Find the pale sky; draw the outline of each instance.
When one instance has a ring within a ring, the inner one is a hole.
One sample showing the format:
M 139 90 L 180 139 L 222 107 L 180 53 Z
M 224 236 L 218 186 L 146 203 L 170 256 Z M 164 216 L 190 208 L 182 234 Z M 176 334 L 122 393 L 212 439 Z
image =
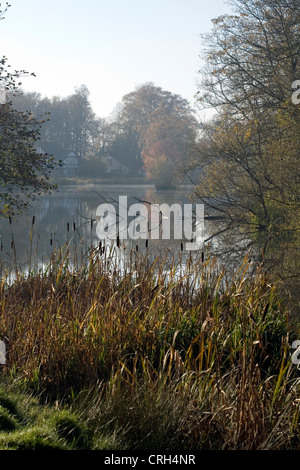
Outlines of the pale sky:
M 11 5 L 4 20 L 0 22 L 0 37 L 1 47 L 0 56 L 5 55 L 13 69 L 23 69 L 35 73 L 37 77 L 24 78 L 22 87 L 26 91 L 37 91 L 43 96 L 57 96 L 64 97 L 73 93 L 76 86 L 86 85 L 90 91 L 90 99 L 94 112 L 100 117 L 108 117 L 124 94 L 133 91 L 137 85 L 150 81 L 166 90 L 180 95 L 194 104 L 195 100 L 197 73 L 201 66 L 199 55 L 201 51 L 201 41 L 200 34 L 211 30 L 211 19 L 229 12 L 229 6 L 222 0 L 50 0 L 10 0 Z

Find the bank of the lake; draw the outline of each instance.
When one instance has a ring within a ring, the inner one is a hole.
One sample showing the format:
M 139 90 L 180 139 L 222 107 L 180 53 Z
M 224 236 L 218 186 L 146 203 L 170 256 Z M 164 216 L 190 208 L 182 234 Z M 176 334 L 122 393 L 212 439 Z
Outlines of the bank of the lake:
M 123 275 L 98 249 L 93 249 L 77 269 L 71 269 L 68 251 L 56 253 L 46 271 L 17 275 L 13 285 L 3 280 L 0 292 L 0 330 L 7 347 L 7 364 L 1 371 L 3 380 L 14 386 L 9 396 L 0 393 L 1 417 L 0 448 L 43 448 L 59 446 L 66 448 L 159 450 L 236 449 L 299 449 L 299 387 L 298 370 L 292 359 L 290 346 L 297 333 L 291 331 L 288 313 L 281 301 L 275 285 L 271 284 L 262 269 L 257 269 L 254 276 L 251 263 L 246 259 L 235 273 L 228 278 L 225 270 L 218 270 L 216 261 L 206 253 L 184 266 L 159 257 L 154 261 L 138 253 L 132 253 L 132 261 Z M 35 415 L 28 409 L 29 418 L 20 419 L 16 386 L 24 393 L 40 397 Z
M 299 449 L 299 390 L 297 356 L 291 346 L 299 337 L 298 323 L 291 320 L 291 313 L 280 277 L 275 277 L 263 258 L 261 264 L 253 249 L 245 259 L 249 240 L 229 235 L 213 245 L 207 242 L 199 252 L 189 253 L 183 250 L 181 240 L 124 242 L 109 249 L 96 236 L 96 209 L 103 201 L 118 204 L 119 195 L 127 195 L 129 204 L 139 201 L 157 204 L 189 203 L 190 187 L 159 191 L 151 184 L 100 184 L 85 182 L 60 186 L 58 191 L 38 199 L 27 214 L 0 222 L 1 243 L 0 340 L 5 341 L 7 361 L 1 368 L 0 407 L 0 448 L 9 449 L 164 449 L 168 450 L 227 449 Z M 218 231 L 218 221 L 205 222 L 206 238 Z

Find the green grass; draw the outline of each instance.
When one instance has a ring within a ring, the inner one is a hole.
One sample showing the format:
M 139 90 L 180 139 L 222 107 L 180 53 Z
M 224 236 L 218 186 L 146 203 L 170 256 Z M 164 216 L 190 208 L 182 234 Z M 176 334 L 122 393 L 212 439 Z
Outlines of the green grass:
M 100 450 L 111 449 L 116 445 L 116 441 L 114 437 L 109 435 L 103 436 L 101 432 L 97 434 L 91 433 L 86 424 L 79 415 L 62 405 L 55 405 L 43 404 L 38 398 L 28 391 L 23 390 L 19 383 L 15 383 L 6 379 L 0 385 L 0 450 Z

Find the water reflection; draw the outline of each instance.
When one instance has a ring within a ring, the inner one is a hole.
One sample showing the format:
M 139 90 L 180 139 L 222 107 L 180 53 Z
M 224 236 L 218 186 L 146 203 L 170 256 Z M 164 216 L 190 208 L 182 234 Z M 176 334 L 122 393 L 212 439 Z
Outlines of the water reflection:
M 89 247 L 99 244 L 100 241 L 96 233 L 97 218 L 96 213 L 97 207 L 104 202 L 108 202 L 117 206 L 120 194 L 128 197 L 128 207 L 139 201 L 149 204 L 171 204 L 175 203 L 186 204 L 190 203 L 188 198 L 189 192 L 188 188 L 177 191 L 157 191 L 154 186 L 114 186 L 87 186 L 65 187 L 50 195 L 40 197 L 27 213 L 14 219 L 10 222 L 5 219 L 0 220 L 1 256 L 2 263 L 7 263 L 11 265 L 16 261 L 19 268 L 23 269 L 29 266 L 33 267 L 50 259 L 54 250 L 62 246 L 69 245 L 71 250 L 77 249 L 77 253 L 85 253 Z M 172 237 L 168 240 L 160 239 L 141 240 L 121 239 L 113 254 L 118 258 L 130 257 L 131 249 L 135 252 L 145 252 L 146 250 L 154 256 L 167 250 L 174 256 L 182 256 L 184 249 L 183 242 Z

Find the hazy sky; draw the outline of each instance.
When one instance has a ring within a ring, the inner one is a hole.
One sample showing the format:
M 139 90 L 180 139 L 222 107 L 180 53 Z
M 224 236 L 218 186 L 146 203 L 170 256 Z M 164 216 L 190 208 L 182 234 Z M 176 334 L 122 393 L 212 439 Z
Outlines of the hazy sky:
M 211 30 L 211 19 L 230 11 L 224 0 L 50 0 L 10 0 L 11 6 L 0 26 L 1 55 L 7 56 L 13 68 L 34 72 L 38 76 L 23 79 L 23 88 L 27 91 L 38 91 L 44 96 L 51 97 L 55 95 L 63 97 L 72 94 L 76 86 L 86 84 L 90 91 L 90 99 L 94 110 L 99 117 L 107 117 L 124 94 L 134 90 L 137 85 L 150 81 L 167 90 L 178 94 L 187 99 L 193 104 L 196 88 L 197 72 L 200 67 L 201 40 L 199 34 Z

